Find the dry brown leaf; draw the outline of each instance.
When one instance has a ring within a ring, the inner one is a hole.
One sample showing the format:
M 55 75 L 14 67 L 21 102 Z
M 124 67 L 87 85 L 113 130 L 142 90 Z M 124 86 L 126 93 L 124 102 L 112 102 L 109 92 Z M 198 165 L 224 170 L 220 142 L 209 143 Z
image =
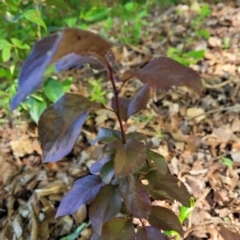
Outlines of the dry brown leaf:
M 219 232 L 221 236 L 222 236 L 224 240 L 240 240 L 240 236 L 239 232 L 234 231 L 236 232 L 234 232 L 230 230 L 222 224 L 220 224 L 220 232 Z
M 187 116 L 191 118 L 193 118 L 198 122 L 199 122 L 207 117 L 206 116 L 205 114 L 204 116 L 205 110 L 203 108 L 195 107 L 190 107 L 192 108 L 188 108 L 187 111 Z M 199 116 L 200 115 L 202 116 Z

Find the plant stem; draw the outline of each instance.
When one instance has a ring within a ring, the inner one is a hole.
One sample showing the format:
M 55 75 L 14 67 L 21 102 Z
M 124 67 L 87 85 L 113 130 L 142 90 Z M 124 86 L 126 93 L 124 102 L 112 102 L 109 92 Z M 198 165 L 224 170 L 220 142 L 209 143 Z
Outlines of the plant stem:
M 115 112 L 117 116 L 119 122 L 121 133 L 123 145 L 124 144 L 126 143 L 125 132 L 123 125 L 123 123 L 120 116 L 119 100 L 118 93 L 119 93 L 116 87 L 114 78 L 112 69 L 110 65 L 108 63 L 108 70 L 110 79 L 112 84 L 114 96 L 116 104 L 116 112 Z

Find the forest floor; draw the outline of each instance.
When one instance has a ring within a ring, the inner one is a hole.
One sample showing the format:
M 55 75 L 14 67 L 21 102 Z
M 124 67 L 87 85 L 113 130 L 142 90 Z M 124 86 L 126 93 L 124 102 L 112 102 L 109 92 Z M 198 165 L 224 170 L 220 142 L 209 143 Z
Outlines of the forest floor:
M 179 49 L 183 48 L 187 40 L 195 39 L 187 45 L 185 51 L 198 50 L 205 50 L 205 57 L 190 66 L 202 76 L 204 87 L 204 93 L 201 98 L 190 90 L 184 87 L 176 87 L 164 92 L 156 91 L 154 98 L 140 114 L 131 118 L 128 131 L 139 131 L 145 133 L 154 142 L 154 149 L 164 156 L 172 173 L 184 182 L 195 199 L 194 209 L 191 215 L 184 223 L 185 239 L 209 239 L 213 240 L 222 239 L 240 239 L 240 205 L 240 88 L 240 5 L 230 2 L 210 5 L 211 14 L 202 20 L 201 29 L 205 29 L 211 34 L 207 40 L 193 36 L 196 32 L 192 23 L 196 17 L 196 11 L 188 6 L 180 5 L 170 8 L 163 12 L 156 9 L 146 18 L 148 25 L 143 26 L 148 35 L 143 35 L 140 44 L 127 44 L 117 49 L 115 70 L 121 73 L 128 68 L 140 68 L 154 56 L 166 56 L 166 50 L 172 47 Z M 86 240 L 90 238 L 91 232 L 86 206 L 81 207 L 76 214 L 55 219 L 56 210 L 62 198 L 70 189 L 75 179 L 84 176 L 89 173 L 89 168 L 97 159 L 96 146 L 91 146 L 88 141 L 96 136 L 97 130 L 102 126 L 118 128 L 118 123 L 114 114 L 105 110 L 94 112 L 84 125 L 82 133 L 70 154 L 58 163 L 41 164 L 41 148 L 39 143 L 37 126 L 29 120 L 21 121 L 18 114 L 10 121 L 6 116 L 4 111 L 0 109 L 0 118 L 6 119 L 0 128 L 0 239 L 59 239 L 72 233 L 79 231 L 84 222 L 88 226 L 80 233 L 79 237 L 65 238 Z M 88 69 L 82 69 L 75 74 L 71 91 L 80 93 L 87 94 L 87 79 L 97 75 Z M 122 94 L 126 96 L 133 96 L 141 83 L 135 80 L 130 82 L 122 90 Z M 109 83 L 103 82 L 107 99 L 111 99 L 112 95 Z M 170 207 L 178 214 L 179 204 L 174 202 Z M 109 34 L 113 36 L 118 30 L 118 23 Z M 102 27 L 100 23 L 92 28 L 97 31 Z M 104 73 L 98 73 L 97 77 L 105 77 Z M 64 78 L 63 73 L 59 78 Z

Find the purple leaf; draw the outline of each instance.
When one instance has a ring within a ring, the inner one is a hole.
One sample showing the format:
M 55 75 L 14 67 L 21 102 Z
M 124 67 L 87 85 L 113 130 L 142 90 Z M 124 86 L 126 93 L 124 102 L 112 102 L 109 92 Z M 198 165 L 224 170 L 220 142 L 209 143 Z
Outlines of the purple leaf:
M 98 193 L 100 189 L 104 184 L 102 182 L 100 177 L 98 176 L 91 175 L 84 177 L 76 181 L 75 182 L 72 189 L 65 195 L 61 202 L 57 212 L 56 217 L 67 215 L 75 213 L 78 209 L 80 207 L 84 204 L 91 202 L 95 198 Z
M 163 200 L 167 199 L 172 200 L 176 200 L 183 204 L 185 206 L 190 207 L 190 197 L 191 197 L 185 185 L 179 180 L 175 177 L 170 174 L 162 175 L 157 171 L 152 171 L 147 174 L 146 179 L 150 182 L 147 186 L 151 195 L 153 199 L 158 200 Z
M 102 180 L 105 184 L 109 184 L 111 181 L 115 173 L 114 166 L 114 161 L 112 160 L 110 161 L 105 164 L 104 165 L 102 168 L 100 173 Z
M 133 115 L 137 113 L 146 107 L 147 104 L 150 98 L 150 89 L 148 84 L 145 84 L 138 92 L 133 98 L 130 103 L 128 107 L 127 116 L 128 118 Z
M 90 215 L 90 219 L 92 223 L 93 229 L 94 229 L 96 233 L 100 235 L 102 231 L 102 227 L 104 223 L 108 221 L 113 217 L 120 211 L 122 203 L 118 189 L 118 187 L 110 185 L 104 185 L 106 186 L 102 187 L 95 199 L 90 205 L 89 213 Z
M 74 53 L 79 56 L 83 56 L 81 62 L 82 64 L 83 60 L 92 62 L 96 63 L 96 61 L 102 63 L 102 65 L 106 65 L 107 63 L 105 56 L 108 53 L 112 46 L 112 44 L 98 35 L 89 31 L 87 31 L 75 28 L 65 28 L 58 34 L 54 34 L 47 37 L 43 39 L 36 43 L 31 53 L 24 63 L 21 70 L 19 78 L 19 88 L 17 94 L 13 98 L 10 105 L 10 109 L 13 110 L 27 97 L 27 95 L 32 93 L 38 88 L 41 83 L 44 72 L 48 66 L 60 60 L 59 67 L 64 66 L 61 59 L 65 56 Z M 91 55 L 93 58 L 89 59 Z
M 124 145 L 120 142 L 115 142 L 112 146 L 116 151 L 115 158 L 114 156 L 115 169 L 115 173 L 117 177 L 119 177 L 123 178 L 133 173 L 139 169 L 144 163 L 146 158 L 146 150 L 144 144 L 134 139 L 128 139 Z
M 30 55 L 25 61 L 22 66 L 18 81 L 18 91 L 16 95 L 12 99 L 10 105 L 10 110 L 12 111 L 17 108 L 20 103 L 26 98 L 28 94 L 30 94 L 36 90 L 40 85 L 42 81 L 42 77 L 46 68 L 50 65 L 52 57 L 55 53 L 62 38 L 62 33 L 60 34 L 54 34 L 47 37 L 43 39 L 36 43 Z
M 147 220 L 149 213 L 150 215 L 150 200 L 148 192 L 139 180 L 136 180 L 131 174 L 128 178 L 120 180 L 120 192 L 127 210 L 129 213 L 135 217 L 142 218 L 146 218 Z
M 148 219 L 149 222 L 153 227 L 167 231 L 173 230 L 178 232 L 182 237 L 183 233 L 183 232 L 181 224 L 177 216 L 169 209 L 159 206 L 152 206 L 151 208 L 151 212 Z
M 159 240 L 167 240 L 166 236 L 163 236 L 165 235 L 161 233 L 161 231 L 156 228 L 149 226 L 142 228 L 139 230 L 138 231 L 136 235 L 135 240 L 156 240 L 154 239 Z
M 104 64 L 95 57 L 94 59 L 94 56 L 83 56 L 73 53 L 72 53 L 65 56 L 56 62 L 55 67 L 56 71 L 59 72 L 65 70 L 67 70 L 73 68 L 79 68 L 83 66 L 86 63 L 90 64 L 92 68 L 97 69 L 101 68 L 100 69 L 104 67 Z
M 110 143 L 116 140 L 122 141 L 121 140 L 121 132 L 117 130 L 108 128 L 101 127 L 99 130 L 98 134 L 94 140 L 89 142 L 93 145 L 97 142 Z
M 90 171 L 92 174 L 96 174 L 100 172 L 104 164 L 111 160 L 111 158 L 112 160 L 111 155 L 107 154 L 106 153 L 103 157 L 98 160 L 90 167 Z
M 146 105 L 148 102 L 150 98 L 150 89 L 148 85 L 149 84 L 145 84 L 137 93 L 133 98 L 119 98 L 119 104 L 120 116 L 122 120 L 126 122 L 130 116 L 131 116 L 137 113 L 146 107 Z M 114 110 L 117 111 L 115 97 L 113 97 L 111 101 L 111 105 Z
M 166 175 L 168 172 L 168 168 L 165 160 L 163 156 L 158 153 L 151 150 L 148 150 L 147 153 L 147 159 L 149 160 L 150 164 L 150 165 L 154 165 L 156 168 L 158 172 L 161 176 Z M 153 163 L 155 164 L 151 164 L 151 161 L 155 162 Z
M 43 150 L 43 157 L 42 155 L 43 162 L 54 162 L 60 160 L 71 151 L 72 148 L 80 133 L 83 124 L 91 108 L 99 105 L 92 102 L 86 98 L 80 95 L 67 93 L 63 96 L 55 103 L 45 110 L 42 114 L 39 121 L 39 136 L 40 140 Z
M 119 113 L 122 120 L 126 122 L 128 118 L 127 113 L 129 105 L 131 101 L 131 98 L 125 98 L 119 97 Z M 115 98 L 114 96 L 111 100 L 111 105 L 115 112 L 117 111 L 116 103 Z
M 191 88 L 195 91 L 200 94 L 203 89 L 203 86 L 199 74 L 193 70 L 181 64 L 170 58 L 166 57 L 156 57 L 151 60 L 148 64 L 138 71 L 134 71 L 130 70 L 125 71 L 123 75 L 123 82 L 127 81 L 133 77 L 137 78 L 144 83 L 150 84 L 148 85 L 162 90 L 166 90 L 175 85 L 185 85 Z
M 131 220 L 124 218 L 113 218 L 108 222 L 103 225 L 102 233 L 101 236 L 94 234 L 91 239 L 92 240 L 134 240 L 135 238 L 134 225 L 133 225 Z

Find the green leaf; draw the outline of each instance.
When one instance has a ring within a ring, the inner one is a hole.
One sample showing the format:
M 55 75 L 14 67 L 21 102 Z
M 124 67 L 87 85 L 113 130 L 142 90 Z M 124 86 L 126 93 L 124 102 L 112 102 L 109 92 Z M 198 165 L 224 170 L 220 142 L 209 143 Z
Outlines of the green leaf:
M 232 169 L 233 167 L 233 161 L 231 159 L 224 157 L 220 156 L 222 157 L 220 157 L 222 161 L 222 164 Z
M 200 11 L 199 16 L 200 14 L 200 17 L 204 18 L 210 15 L 211 13 L 210 5 L 209 4 L 205 4 L 201 7 Z
M 82 223 L 81 225 L 77 227 L 77 228 L 74 232 L 69 235 L 65 237 L 60 238 L 60 240 L 73 240 L 77 239 L 79 235 L 87 226 L 87 225 L 86 223 Z
M 70 9 L 70 6 L 65 2 L 67 1 L 59 0 L 47 0 L 45 1 L 47 5 L 54 6 L 58 8 L 66 10 L 66 9 Z
M 190 216 L 194 209 L 194 199 L 195 198 L 191 197 L 190 202 L 190 207 L 180 206 L 179 215 L 179 219 L 182 224 L 189 216 Z
M 8 61 L 11 57 L 11 47 L 5 47 L 2 52 L 2 58 L 3 62 L 4 62 Z
M 8 41 L 4 39 L 0 39 L 0 50 L 2 50 L 6 48 L 10 48 L 11 46 L 11 45 Z
M 53 102 L 56 102 L 59 98 L 63 96 L 65 92 L 64 93 L 64 88 L 60 82 L 54 79 L 50 78 L 44 83 L 44 92 L 49 100 Z
M 11 38 L 11 40 L 14 46 L 21 49 L 30 49 L 30 46 L 27 44 L 23 44 L 22 41 L 16 38 Z
M 209 39 L 210 35 L 209 31 L 205 29 L 201 29 L 197 31 L 196 34 L 197 37 L 203 37 L 205 39 Z
M 41 12 L 37 10 L 33 9 L 29 9 L 31 10 L 26 10 L 28 11 L 24 12 L 22 16 L 26 19 L 41 26 L 46 30 L 47 30 L 46 24 L 44 22 L 41 17 Z
M 31 117 L 36 124 L 37 124 L 42 113 L 45 109 L 46 109 L 47 105 L 45 101 L 39 101 L 32 97 L 30 97 L 25 103 L 29 105 L 30 105 L 30 109 L 29 112 Z
M 129 2 L 131 1 L 127 2 L 124 6 L 124 7 L 128 12 L 132 12 L 133 11 L 137 8 L 137 4 L 133 2 Z
M 149 216 L 148 220 L 152 227 L 158 228 L 159 229 L 168 231 L 172 230 L 176 231 L 182 236 L 183 236 L 183 232 L 181 224 L 177 216 L 169 209 L 159 206 L 152 206 L 151 208 L 151 212 Z
M 198 51 L 191 51 L 187 53 L 183 54 L 187 57 L 188 57 L 196 59 L 203 59 L 205 54 L 205 51 L 204 50 L 200 50 Z
M 105 8 L 105 7 L 103 8 L 99 7 L 101 8 L 96 8 L 92 9 L 85 14 L 83 15 L 82 13 L 81 17 L 87 22 L 92 22 L 99 21 L 103 19 L 108 15 L 111 10 L 111 8 Z
M 102 227 L 104 223 L 108 221 L 113 217 L 120 211 L 122 203 L 118 188 L 117 186 L 108 185 L 104 185 L 100 190 L 98 194 L 90 205 L 89 213 L 91 222 L 92 222 L 93 229 L 100 235 L 102 231 Z M 105 238 L 108 239 L 110 238 Z
M 72 18 L 68 18 L 64 19 L 64 20 L 68 27 L 74 27 L 77 21 L 77 18 L 75 17 L 70 17 Z
M 65 92 L 67 92 L 70 88 L 73 81 L 72 77 L 69 78 L 63 81 L 62 81 L 61 85 L 62 84 L 64 91 Z

